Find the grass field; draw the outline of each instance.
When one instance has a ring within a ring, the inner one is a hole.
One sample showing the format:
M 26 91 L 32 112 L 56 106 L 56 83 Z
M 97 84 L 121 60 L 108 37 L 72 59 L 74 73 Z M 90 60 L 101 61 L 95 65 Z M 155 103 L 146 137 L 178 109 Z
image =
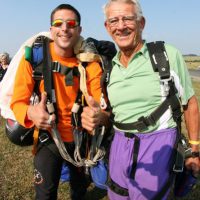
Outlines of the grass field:
M 33 174 L 32 161 L 33 157 L 31 153 L 31 147 L 19 147 L 11 143 L 5 135 L 4 130 L 4 122 L 5 122 L 2 118 L 0 121 L 0 200 L 34 200 L 33 178 Z M 108 200 L 104 191 L 99 190 L 92 185 L 88 188 L 88 192 L 86 198 L 88 200 Z M 59 189 L 59 195 L 58 200 L 69 200 L 69 187 L 67 183 L 61 183 Z M 198 184 L 194 190 L 186 197 L 182 200 L 200 200 L 200 185 Z M 199 82 L 193 82 L 194 87 L 200 103 L 200 86 Z M 169 198 L 171 200 L 175 200 L 172 193 Z
M 184 58 L 189 69 L 195 69 L 199 68 L 200 70 L 200 56 L 185 56 Z

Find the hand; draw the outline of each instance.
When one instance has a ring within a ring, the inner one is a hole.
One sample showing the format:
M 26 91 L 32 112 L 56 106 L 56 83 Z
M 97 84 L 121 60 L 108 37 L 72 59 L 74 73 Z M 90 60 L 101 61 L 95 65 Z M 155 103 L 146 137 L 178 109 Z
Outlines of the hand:
M 30 105 L 27 111 L 28 118 L 32 121 L 37 128 L 46 130 L 51 128 L 51 125 L 55 122 L 55 118 L 56 118 L 55 114 L 53 114 L 50 116 L 48 112 L 46 110 L 46 105 L 47 97 L 45 93 L 42 93 L 41 96 L 41 100 L 38 104 L 34 105 Z
M 82 127 L 91 132 L 99 125 L 100 125 L 101 117 L 101 110 L 99 104 L 95 101 L 93 97 L 89 96 L 87 98 L 86 96 L 86 101 L 89 106 L 84 107 L 81 116 Z
M 199 157 L 195 157 L 197 158 L 190 158 L 186 159 L 185 165 L 187 169 L 192 170 L 194 175 L 195 175 L 199 174 L 200 170 L 200 161 Z

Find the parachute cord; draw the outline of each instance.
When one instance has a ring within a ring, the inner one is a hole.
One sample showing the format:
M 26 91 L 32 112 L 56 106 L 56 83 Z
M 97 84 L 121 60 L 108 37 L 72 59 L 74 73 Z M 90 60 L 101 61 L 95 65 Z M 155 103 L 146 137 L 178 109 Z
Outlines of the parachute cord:
M 95 147 L 93 146 L 97 147 L 94 149 L 96 151 L 95 157 L 94 154 L 95 152 L 90 152 L 90 157 L 84 161 L 85 165 L 89 167 L 96 165 L 98 161 L 103 159 L 106 153 L 105 149 L 102 147 L 100 147 L 102 142 L 105 131 L 105 126 L 103 126 L 101 130 L 101 133 L 99 135 L 97 134 L 93 136 L 93 140 L 92 142 L 96 143 L 91 146 Z M 91 147 L 90 151 L 94 150 L 92 148 Z
M 77 162 L 71 158 L 71 157 L 68 153 L 62 140 L 60 136 L 60 134 L 57 129 L 56 126 L 56 124 L 54 124 L 53 126 L 52 124 L 51 133 L 52 137 L 56 145 L 57 146 L 60 153 L 63 159 L 71 163 L 75 166 L 80 167 L 84 165 L 84 163 L 80 161 L 81 162 Z

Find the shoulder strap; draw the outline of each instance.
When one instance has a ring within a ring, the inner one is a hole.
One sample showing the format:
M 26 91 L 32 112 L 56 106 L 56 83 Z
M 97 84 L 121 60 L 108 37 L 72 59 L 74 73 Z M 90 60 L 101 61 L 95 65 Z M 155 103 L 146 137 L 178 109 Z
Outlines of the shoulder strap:
M 153 68 L 155 72 L 159 72 L 160 78 L 163 79 L 170 78 L 170 69 L 169 62 L 165 48 L 164 43 L 163 41 L 157 41 L 155 42 L 147 43 L 147 46 L 150 58 L 152 65 Z
M 52 102 L 52 90 L 53 86 L 52 79 L 52 63 L 50 54 L 49 49 L 49 40 L 47 37 L 43 36 L 38 36 L 40 37 L 37 37 L 32 47 L 26 47 L 25 52 L 25 59 L 30 62 L 33 69 L 33 77 L 36 82 L 36 83 L 41 81 L 40 80 L 44 79 L 44 83 L 45 91 L 47 92 L 47 96 L 50 101 Z
M 35 81 L 35 85 L 34 90 L 35 93 L 40 96 L 39 87 L 40 82 L 43 78 L 44 82 L 44 87 L 45 91 L 47 94 L 47 100 L 50 106 L 48 107 L 52 107 L 52 112 L 54 112 L 53 106 L 54 107 L 56 107 L 55 91 L 54 90 L 52 71 L 52 62 L 49 50 L 49 38 L 44 36 L 41 36 L 37 37 L 32 47 L 26 47 L 25 52 L 25 59 L 30 62 L 33 70 L 33 74 L 32 75 Z

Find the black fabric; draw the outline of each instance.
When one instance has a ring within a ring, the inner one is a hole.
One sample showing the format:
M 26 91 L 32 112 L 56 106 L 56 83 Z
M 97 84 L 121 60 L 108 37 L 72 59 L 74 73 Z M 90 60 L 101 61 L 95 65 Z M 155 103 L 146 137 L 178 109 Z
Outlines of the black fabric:
M 49 50 L 49 42 L 48 38 L 44 38 L 43 43 L 43 69 L 44 83 L 45 92 L 47 93 L 47 98 L 50 102 L 51 103 L 53 102 L 52 95 L 53 81 L 51 65 L 52 61 L 51 63 L 51 58 Z
M 101 40 L 99 41 L 93 38 L 90 37 L 88 38 L 84 41 L 85 44 L 89 43 L 90 45 L 91 43 L 93 44 L 88 46 L 90 47 L 94 47 L 91 49 L 91 48 L 88 50 L 86 50 L 90 52 L 97 53 L 97 51 L 99 55 L 102 55 L 108 57 L 106 58 L 110 60 L 116 55 L 117 51 L 114 43 L 110 41 Z M 83 48 L 87 47 L 87 45 L 83 45 L 86 46 Z
M 57 192 L 62 169 L 63 159 L 60 155 L 58 150 L 55 144 L 51 138 L 43 144 L 39 143 L 40 147 L 37 152 L 34 158 L 34 183 L 36 194 L 36 200 L 57 200 Z M 67 162 L 70 172 L 70 188 L 71 188 L 70 192 L 72 200 L 83 200 L 86 193 L 87 182 L 83 168 L 78 168 L 72 165 L 71 163 Z M 74 150 L 74 143 L 65 143 L 66 149 L 72 157 Z
M 1 82 L 7 70 L 7 68 L 5 69 L 4 70 L 2 66 L 0 66 L 0 80 Z

